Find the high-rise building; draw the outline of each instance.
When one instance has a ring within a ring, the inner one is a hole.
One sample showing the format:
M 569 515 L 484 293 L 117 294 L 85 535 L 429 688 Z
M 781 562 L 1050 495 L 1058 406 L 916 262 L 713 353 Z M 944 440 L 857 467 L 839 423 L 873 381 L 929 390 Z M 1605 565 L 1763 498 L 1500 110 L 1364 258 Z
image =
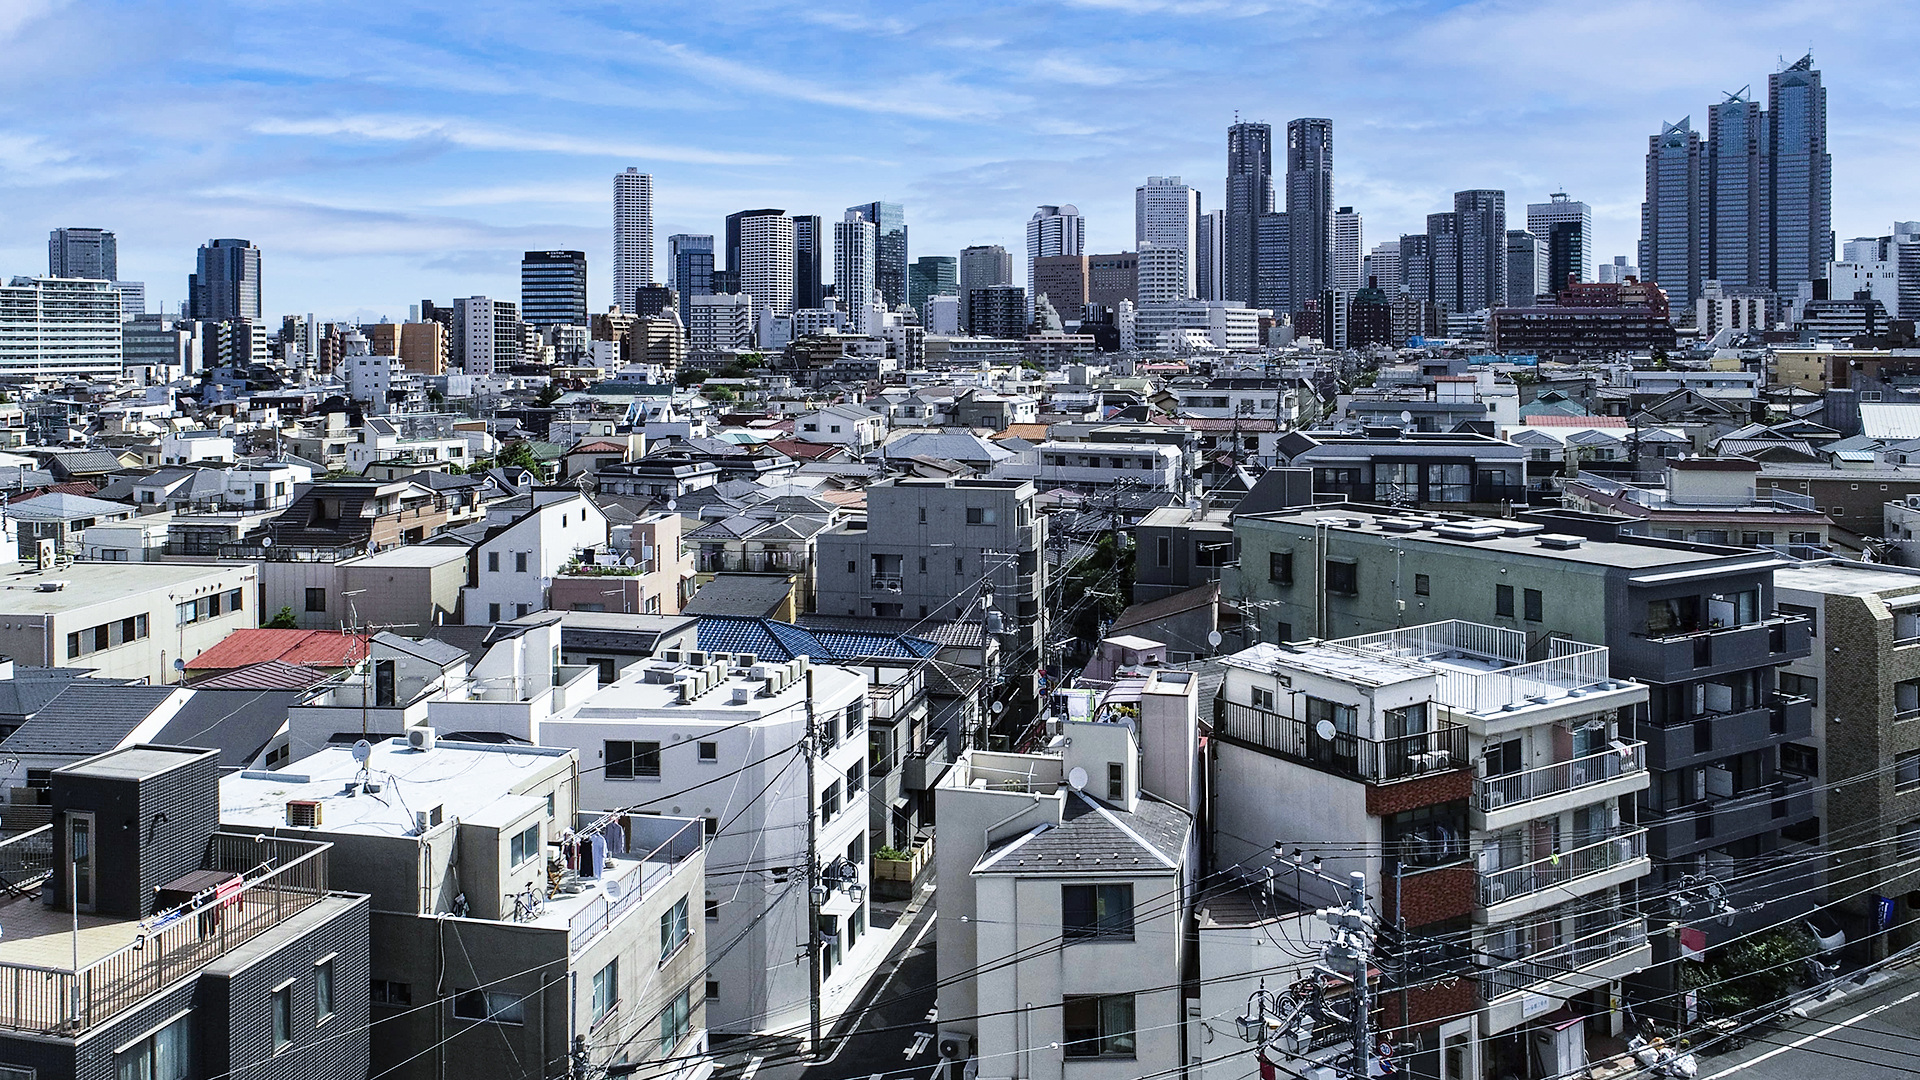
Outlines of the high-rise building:
M 1831 158 L 1828 152 L 1826 94 L 1810 53 L 1786 69 L 1770 76 L 1767 130 L 1770 280 L 1766 284 L 1778 294 L 1795 293 L 1801 283 L 1819 279 L 1834 256 L 1831 214 Z
M 1292 310 L 1302 310 L 1307 300 L 1317 298 L 1330 287 L 1333 216 L 1333 143 L 1332 120 L 1324 118 L 1304 118 L 1290 121 L 1287 127 L 1286 166 L 1286 211 L 1289 216 L 1289 247 L 1291 262 Z
M 1138 277 L 1139 305 L 1143 307 L 1179 303 L 1191 298 L 1185 294 L 1190 275 L 1187 253 L 1174 246 L 1162 247 L 1150 241 L 1143 241 L 1138 246 Z
M 144 315 L 146 308 L 146 288 L 143 282 L 117 280 L 112 282 L 114 291 L 119 294 L 123 319 L 131 319 Z
M 1350 296 L 1365 284 L 1362 272 L 1364 245 L 1362 216 L 1351 207 L 1340 207 L 1334 212 L 1332 228 L 1332 249 L 1329 274 L 1330 288 Z
M 261 251 L 245 239 L 213 239 L 198 249 L 195 273 L 188 278 L 188 317 L 197 320 L 226 321 L 236 319 L 258 320 L 261 316 Z
M 1195 264 L 1196 298 L 1210 301 L 1223 299 L 1225 210 L 1217 209 L 1201 213 L 1198 224 Z
M 1192 298 L 1195 292 L 1195 252 L 1198 246 L 1198 226 L 1200 214 L 1200 197 L 1196 190 L 1184 184 L 1179 176 L 1149 177 L 1145 184 L 1136 188 L 1136 220 L 1135 245 L 1142 253 L 1142 303 L 1158 303 Z M 1146 250 L 1150 244 L 1155 251 L 1152 275 L 1155 281 L 1153 295 L 1159 297 L 1163 290 L 1169 293 L 1162 299 L 1148 299 Z M 1167 278 L 1164 287 L 1159 282 L 1162 277 Z
M 1139 270 L 1139 256 L 1134 251 L 1110 254 L 1094 254 L 1087 257 L 1087 303 L 1117 313 L 1123 303 L 1137 307 L 1139 300 L 1138 278 Z
M 525 251 L 521 265 L 521 310 L 523 322 L 542 328 L 558 325 L 587 326 L 587 266 L 585 253 L 581 251 Z
M 969 306 L 968 299 L 974 290 L 1013 282 L 1011 254 L 1001 245 L 978 245 L 964 248 L 959 256 L 958 273 L 958 294 L 961 299 L 960 308 L 962 329 L 970 329 L 966 319 Z
M 635 290 L 640 286 L 654 282 L 653 177 L 630 166 L 615 178 L 614 239 L 614 302 L 630 312 Z
M 438 321 L 423 321 L 402 324 L 400 328 L 398 353 L 402 366 L 407 371 L 432 376 L 445 375 L 449 351 L 449 344 L 446 325 Z
M 957 259 L 951 256 L 921 256 L 908 267 L 908 306 L 924 315 L 923 306 L 927 298 L 934 296 L 958 296 Z
M 112 281 L 117 280 L 117 243 L 114 231 L 94 228 L 59 228 L 49 231 L 49 276 L 55 278 L 75 278 Z
M 1767 283 L 1767 195 L 1766 116 L 1760 104 L 1750 99 L 1745 89 L 1710 108 L 1707 138 L 1704 147 L 1705 188 L 1703 278 L 1718 280 L 1726 287 L 1764 287 Z M 1641 254 L 1641 265 L 1646 266 L 1646 255 Z
M 778 316 L 791 315 L 795 307 L 795 284 L 796 266 L 794 221 L 777 208 L 736 212 L 726 218 L 726 228 L 729 268 L 738 274 L 738 290 L 752 297 L 755 322 L 763 310 Z
M 1274 190 L 1272 178 L 1272 128 L 1266 123 L 1236 122 L 1228 130 L 1228 146 L 1223 246 L 1225 253 L 1222 277 L 1223 299 L 1252 304 L 1255 298 L 1259 219 L 1274 210 Z
M 966 298 L 969 311 L 968 323 L 972 336 L 1017 339 L 1024 337 L 1027 320 L 1026 292 L 1016 284 L 995 285 L 973 290 Z
M 876 240 L 874 266 L 875 286 L 886 308 L 890 310 L 908 302 L 907 276 L 908 256 L 908 233 L 902 204 L 882 201 L 876 201 L 847 208 L 849 212 L 858 211 L 876 229 Z
M 1512 307 L 1532 306 L 1539 295 L 1550 291 L 1548 285 L 1551 260 L 1549 244 L 1528 230 L 1509 230 L 1507 234 L 1507 294 L 1503 306 Z
M 1079 321 L 1090 294 L 1091 273 L 1089 255 L 1067 255 L 1046 257 L 1036 260 L 1034 273 L 1035 285 L 1034 301 L 1036 305 L 1044 296 L 1064 321 Z
M 1628 277 L 1639 278 L 1639 268 L 1628 262 L 1628 256 L 1615 256 L 1611 261 L 1598 264 L 1598 283 L 1624 283 Z
M 760 303 L 746 294 L 716 294 L 694 297 L 691 306 L 693 320 L 687 328 L 691 349 L 696 350 L 735 350 L 747 348 L 752 342 L 753 312 Z
M 1646 197 L 1643 203 L 1639 260 L 1642 280 L 1657 283 L 1667 292 L 1671 307 L 1684 311 L 1691 310 L 1706 278 L 1703 256 L 1707 253 L 1708 203 L 1707 159 L 1699 134 L 1691 129 L 1689 117 L 1673 124 L 1663 123 L 1660 135 L 1650 137 L 1645 169 Z
M 1401 268 L 1401 246 L 1399 240 L 1383 242 L 1375 246 L 1366 257 L 1363 267 L 1363 277 L 1374 286 L 1388 294 L 1389 298 L 1398 291 L 1403 283 Z
M 670 255 L 669 276 L 668 284 L 674 288 L 680 299 L 681 322 L 683 326 L 690 324 L 690 308 L 691 296 L 713 294 L 714 256 L 714 237 L 709 234 L 674 234 L 668 238 Z
M 1446 212 L 1427 215 L 1427 280 L 1436 312 L 1442 316 L 1462 310 L 1460 303 L 1460 227 L 1457 213 Z
M 1506 220 L 1503 191 L 1475 189 L 1455 193 L 1455 215 L 1459 228 L 1459 306 L 1453 310 L 1464 313 L 1499 307 L 1506 299 Z
M 680 300 L 675 290 L 669 286 L 654 283 L 641 286 L 636 290 L 634 306 L 632 314 L 640 318 L 654 318 L 670 311 L 677 311 L 680 305 Z
M 847 313 L 854 332 L 864 334 L 875 332 L 873 306 L 878 297 L 875 268 L 877 233 L 875 224 L 866 219 L 862 211 L 857 208 L 845 211 L 845 219 L 834 226 L 834 285 L 836 298 Z
M 1084 253 L 1085 225 L 1077 207 L 1071 204 L 1039 206 L 1026 224 L 1027 272 L 1027 287 L 1024 296 L 1032 296 L 1034 261 L 1040 257 L 1063 255 L 1076 255 Z
M 1269 212 L 1259 216 L 1257 221 L 1255 262 L 1256 278 L 1253 304 L 1255 308 L 1271 310 L 1277 317 L 1287 317 L 1292 311 L 1292 267 L 1290 217 L 1286 212 Z
M 1397 259 L 1401 280 L 1400 292 L 1437 311 L 1437 300 L 1433 279 L 1433 244 L 1431 235 L 1424 234 L 1403 234 L 1398 242 Z
M 824 270 L 830 238 L 820 215 L 794 215 L 795 275 L 795 292 L 794 303 L 796 308 L 819 308 L 826 294 L 827 283 Z
M 118 297 L 107 280 L 21 277 L 0 288 L 0 378 L 119 377 L 122 371 L 123 329 Z
M 1549 203 L 1528 203 L 1526 231 L 1545 242 L 1548 248 L 1546 275 L 1548 291 L 1557 292 L 1573 281 L 1592 282 L 1592 214 L 1588 204 L 1570 199 L 1565 192 L 1551 193 Z
M 484 296 L 455 299 L 456 333 L 460 336 L 463 370 L 467 375 L 484 376 L 504 374 L 522 359 L 524 352 L 524 335 L 516 304 L 493 300 Z

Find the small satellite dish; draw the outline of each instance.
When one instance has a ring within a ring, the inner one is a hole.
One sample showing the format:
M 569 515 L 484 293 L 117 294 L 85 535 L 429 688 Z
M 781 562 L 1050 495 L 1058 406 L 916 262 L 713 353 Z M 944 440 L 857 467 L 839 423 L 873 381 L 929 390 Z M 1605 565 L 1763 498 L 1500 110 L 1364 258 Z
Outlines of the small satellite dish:
M 262 539 L 262 544 L 263 548 L 271 548 L 274 543 L 272 537 L 266 537 Z
M 611 878 L 607 878 L 604 886 L 608 899 L 613 900 L 619 900 L 623 892 L 623 887 L 619 879 Z
M 176 658 L 173 662 L 173 666 L 176 671 L 184 671 L 186 665 L 183 658 Z
M 370 759 L 372 752 L 372 745 L 366 739 L 356 740 L 352 748 L 352 755 L 357 764 L 365 766 Z
M 1005 710 L 1005 704 L 1001 701 L 996 700 L 991 703 L 990 710 L 993 714 L 997 715 Z
M 1219 647 L 1223 640 L 1223 635 L 1217 630 L 1209 632 L 1207 639 L 1211 647 Z
M 1403 410 L 1400 414 L 1400 418 L 1403 424 L 1411 424 L 1413 420 L 1413 417 L 1410 411 Z
M 1084 791 L 1089 778 L 1085 768 L 1075 767 L 1069 773 L 1067 778 L 1070 786 L 1077 791 Z
M 1319 738 L 1326 741 L 1330 741 L 1336 736 L 1336 728 L 1330 720 L 1323 719 L 1317 723 L 1315 731 Z

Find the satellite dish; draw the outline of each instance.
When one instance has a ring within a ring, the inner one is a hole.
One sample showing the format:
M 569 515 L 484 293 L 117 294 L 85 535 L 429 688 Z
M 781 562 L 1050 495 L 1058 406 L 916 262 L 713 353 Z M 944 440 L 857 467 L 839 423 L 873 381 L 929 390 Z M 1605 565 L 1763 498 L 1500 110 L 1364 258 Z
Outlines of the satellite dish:
M 1223 637 L 1217 629 L 1209 632 L 1207 639 L 1211 647 L 1219 647 L 1223 641 Z
M 609 878 L 605 882 L 604 887 L 609 900 L 619 900 L 623 892 L 623 887 L 619 879 Z
M 176 671 L 184 671 L 186 665 L 183 658 L 176 658 L 173 662 L 173 666 Z
M 997 715 L 1006 709 L 1003 702 L 996 700 L 991 703 L 990 710 L 993 714 Z
M 1403 424 L 1411 424 L 1413 417 L 1410 411 L 1403 410 L 1400 414 L 1400 418 Z
M 1089 778 L 1085 768 L 1075 767 L 1068 774 L 1068 783 L 1075 791 L 1084 791 Z
M 352 755 L 357 764 L 365 766 L 370 759 L 372 751 L 372 745 L 366 739 L 356 740 L 352 748 Z
M 1332 741 L 1336 734 L 1336 729 L 1332 721 L 1323 719 L 1317 723 L 1315 730 L 1319 738 L 1325 741 Z
M 272 537 L 266 537 L 262 539 L 262 546 L 265 548 L 271 548 L 274 542 Z

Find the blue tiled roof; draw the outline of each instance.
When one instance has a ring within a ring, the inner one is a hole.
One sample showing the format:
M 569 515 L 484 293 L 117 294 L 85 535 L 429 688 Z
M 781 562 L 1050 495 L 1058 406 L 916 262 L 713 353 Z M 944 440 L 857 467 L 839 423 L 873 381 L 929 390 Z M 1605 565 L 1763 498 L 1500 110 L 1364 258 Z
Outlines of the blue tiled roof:
M 821 662 L 866 657 L 891 657 L 915 659 L 932 655 L 940 649 L 937 643 L 908 635 L 836 630 L 810 631 L 802 627 L 769 619 L 718 615 L 701 617 L 696 636 L 702 651 L 739 653 L 746 652 L 780 663 L 803 654 Z

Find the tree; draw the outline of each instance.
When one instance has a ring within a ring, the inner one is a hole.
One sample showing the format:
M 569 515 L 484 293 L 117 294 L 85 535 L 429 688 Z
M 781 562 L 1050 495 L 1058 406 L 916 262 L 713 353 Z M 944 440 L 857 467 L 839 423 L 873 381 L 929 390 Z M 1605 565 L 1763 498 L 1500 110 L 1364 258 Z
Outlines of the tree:
M 264 628 L 279 629 L 298 629 L 297 618 L 290 606 L 283 606 L 273 618 L 264 624 Z
M 549 407 L 555 404 L 567 391 L 555 381 L 549 381 L 538 393 L 535 400 L 536 405 L 542 407 Z
M 534 454 L 529 443 L 523 440 L 517 440 L 504 445 L 494 461 L 497 467 L 517 467 L 539 472 L 543 470 L 542 464 Z
M 1754 937 L 1741 939 L 1713 951 L 1705 963 L 1682 962 L 1684 988 L 1698 990 L 1718 1016 L 1728 1017 L 1770 1005 L 1787 997 L 1803 981 L 1806 960 L 1816 954 L 1817 947 L 1809 934 L 1797 929 L 1782 929 Z
M 701 369 L 683 367 L 675 374 L 675 385 L 679 387 L 684 388 L 698 385 L 704 382 L 707 377 L 707 373 Z

